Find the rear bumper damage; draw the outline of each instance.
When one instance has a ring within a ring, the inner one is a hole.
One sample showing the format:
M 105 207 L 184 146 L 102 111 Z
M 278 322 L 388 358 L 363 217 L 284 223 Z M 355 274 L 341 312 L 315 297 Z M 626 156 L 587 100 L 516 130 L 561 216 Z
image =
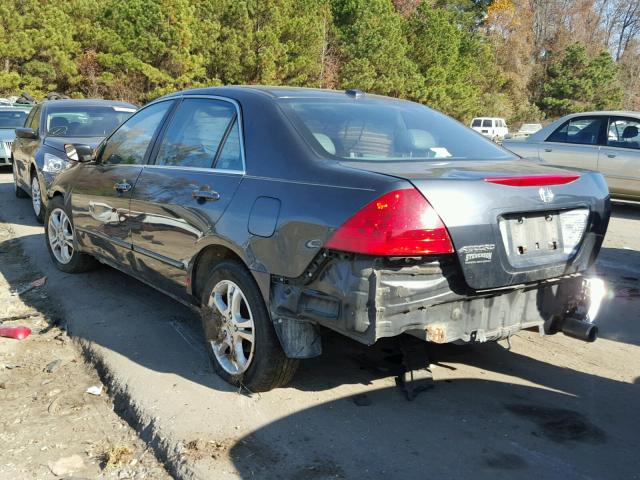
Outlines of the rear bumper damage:
M 316 325 L 329 328 L 367 345 L 375 343 L 378 339 L 408 333 L 434 343 L 490 341 L 506 338 L 522 329 L 541 327 L 549 334 L 564 330 L 576 337 L 592 342 L 597 331 L 589 330 L 597 311 L 589 308 L 591 296 L 598 294 L 598 305 L 604 293 L 603 284 L 587 280 L 580 274 L 500 289 L 476 291 L 468 287 L 455 259 L 444 257 L 427 262 L 423 259 L 387 259 L 329 252 L 323 252 L 303 275 L 298 279 L 272 278 L 270 308 L 276 330 L 287 355 L 298 358 L 308 358 L 322 353 Z

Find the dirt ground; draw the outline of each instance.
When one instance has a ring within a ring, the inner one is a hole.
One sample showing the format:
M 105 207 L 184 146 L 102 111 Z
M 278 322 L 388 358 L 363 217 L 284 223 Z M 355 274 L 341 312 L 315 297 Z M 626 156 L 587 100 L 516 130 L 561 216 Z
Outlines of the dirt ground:
M 0 338 L 0 460 L 0 478 L 8 480 L 24 480 L 68 478 L 143 479 L 169 479 L 169 475 L 132 428 L 115 413 L 108 393 L 103 389 L 99 396 L 86 393 L 87 387 L 102 387 L 94 368 L 84 362 L 79 347 L 72 342 L 66 332 L 64 315 L 59 314 L 53 302 L 39 283 L 44 278 L 33 266 L 24 254 L 18 241 L 12 240 L 13 232 L 9 225 L 0 222 L 0 261 L 2 268 L 0 279 L 0 323 L 4 326 L 27 326 L 33 332 L 23 340 Z

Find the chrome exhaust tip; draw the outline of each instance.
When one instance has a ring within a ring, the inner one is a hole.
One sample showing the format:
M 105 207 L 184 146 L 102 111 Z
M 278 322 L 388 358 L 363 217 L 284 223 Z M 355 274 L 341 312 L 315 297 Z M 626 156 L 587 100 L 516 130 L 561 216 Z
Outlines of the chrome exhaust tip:
M 593 342 L 597 339 L 598 333 L 598 328 L 595 324 L 570 316 L 566 317 L 562 325 L 561 330 L 565 335 L 587 342 Z

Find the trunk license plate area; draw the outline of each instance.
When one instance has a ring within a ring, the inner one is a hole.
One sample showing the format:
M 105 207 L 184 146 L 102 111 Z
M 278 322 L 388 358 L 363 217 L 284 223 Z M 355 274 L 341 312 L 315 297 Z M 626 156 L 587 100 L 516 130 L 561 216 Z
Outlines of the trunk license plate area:
M 574 210 L 506 214 L 499 218 L 499 227 L 506 254 L 510 264 L 515 267 L 524 267 L 540 265 L 566 260 L 575 253 L 584 233 L 588 217 L 588 209 L 583 208 Z

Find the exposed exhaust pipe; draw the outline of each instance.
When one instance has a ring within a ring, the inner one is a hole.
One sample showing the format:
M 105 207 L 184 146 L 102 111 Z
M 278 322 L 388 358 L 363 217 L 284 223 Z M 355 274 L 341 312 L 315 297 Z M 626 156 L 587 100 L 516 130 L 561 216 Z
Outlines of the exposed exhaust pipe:
M 581 304 L 581 311 L 565 317 L 560 329 L 565 335 L 588 342 L 593 342 L 597 339 L 598 333 L 598 328 L 593 322 L 598 313 L 603 300 L 606 295 L 606 287 L 604 282 L 598 278 L 586 278 L 583 287 L 583 296 Z
M 565 335 L 588 342 L 593 342 L 596 340 L 598 333 L 598 327 L 594 324 L 571 316 L 565 317 L 561 330 Z

